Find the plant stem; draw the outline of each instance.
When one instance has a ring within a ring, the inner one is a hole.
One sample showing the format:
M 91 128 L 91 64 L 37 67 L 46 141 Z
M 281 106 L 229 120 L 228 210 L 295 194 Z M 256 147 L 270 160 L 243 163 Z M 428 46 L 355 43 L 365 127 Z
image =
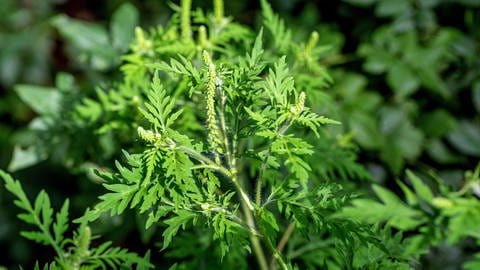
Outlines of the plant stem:
M 278 253 L 281 253 L 283 250 L 288 241 L 292 234 L 296 226 L 295 221 L 294 221 L 290 223 L 282 236 L 280 241 L 278 244 L 276 249 Z M 276 262 L 275 257 L 272 257 L 270 263 L 270 269 L 275 269 L 276 266 Z
M 176 146 L 176 149 L 182 151 L 191 157 L 206 164 L 206 167 L 208 167 L 218 171 L 230 178 L 231 178 L 231 173 L 229 170 L 222 166 L 216 163 L 207 157 L 200 153 L 195 150 L 185 146 Z
M 252 212 L 246 205 L 245 201 L 241 200 L 241 205 L 247 224 L 250 228 L 250 240 L 252 244 L 253 250 L 258 263 L 261 270 L 269 270 L 265 254 L 264 253 L 261 244 L 257 235 L 252 233 L 251 230 L 255 231 L 255 223 Z
M 191 2 L 193 0 L 182 0 L 181 3 L 181 15 L 180 13 L 181 19 L 181 35 L 183 39 L 188 41 L 192 39 L 191 26 L 190 20 Z

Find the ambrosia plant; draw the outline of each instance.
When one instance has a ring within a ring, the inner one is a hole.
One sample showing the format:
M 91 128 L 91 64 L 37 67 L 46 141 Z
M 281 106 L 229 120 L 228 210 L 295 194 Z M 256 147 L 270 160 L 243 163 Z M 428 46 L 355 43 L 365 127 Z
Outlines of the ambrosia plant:
M 53 247 L 56 253 L 55 261 L 46 265 L 43 269 L 86 269 L 132 267 L 147 269 L 155 266 L 148 261 L 162 255 L 156 251 L 143 257 L 107 243 L 91 245 L 93 225 L 108 216 L 128 214 L 126 210 L 131 209 L 145 217 L 145 228 L 161 234 L 162 253 L 172 264 L 171 269 L 295 269 L 314 268 L 337 269 L 410 269 L 410 265 L 425 248 L 417 248 L 403 238 L 400 232 L 392 235 L 391 226 L 378 226 L 392 217 L 387 214 L 370 219 L 361 213 L 368 210 L 370 205 L 381 208 L 370 200 L 358 199 L 347 180 L 370 178 L 365 169 L 355 163 L 355 156 L 349 146 L 349 136 L 333 137 L 324 126 L 334 126 L 341 123 L 321 115 L 328 111 L 317 104 L 329 103 L 319 91 L 331 83 L 331 79 L 317 60 L 327 48 L 316 45 L 320 36 L 314 31 L 306 43 L 297 43 L 294 36 L 265 0 L 261 0 L 263 25 L 257 33 L 225 17 L 221 0 L 214 0 L 214 12 L 210 14 L 198 9 L 192 12 L 191 0 L 182 0 L 169 23 L 147 31 L 137 28 L 133 42 L 121 68 L 124 77 L 122 81 L 97 90 L 97 97 L 86 97 L 72 106 L 40 116 L 51 120 L 66 121 L 65 130 L 90 130 L 92 141 L 103 141 L 95 151 L 111 151 L 104 159 L 80 152 L 69 166 L 82 166 L 82 162 L 94 163 L 95 172 L 107 192 L 99 197 L 100 201 L 73 222 L 80 224 L 71 239 L 64 237 L 68 230 L 68 199 L 54 219 L 48 195 L 42 190 L 32 206 L 18 182 L 2 171 L 7 188 L 18 198 L 15 204 L 25 211 L 18 218 L 38 227 L 39 231 L 21 233 L 27 238 Z M 378 195 L 384 200 L 389 199 L 392 212 L 399 199 L 375 187 Z M 56 93 L 60 103 L 68 101 L 68 91 Z M 117 142 L 113 145 L 105 143 L 105 134 Z M 40 131 L 53 132 L 47 122 Z M 418 212 L 402 209 L 409 218 Z M 409 221 L 408 229 L 424 223 Z M 111 155 L 117 159 L 114 166 L 108 166 Z

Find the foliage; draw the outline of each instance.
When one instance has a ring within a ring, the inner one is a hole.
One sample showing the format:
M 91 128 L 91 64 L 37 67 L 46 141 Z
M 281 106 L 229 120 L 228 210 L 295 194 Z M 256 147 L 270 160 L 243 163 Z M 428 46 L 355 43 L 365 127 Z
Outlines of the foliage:
M 394 228 L 405 235 L 404 240 L 407 244 L 403 252 L 408 255 L 413 254 L 417 256 L 427 253 L 429 248 L 446 242 L 450 244 L 458 244 L 467 238 L 471 238 L 478 243 L 480 236 L 478 225 L 478 214 L 480 210 L 478 201 L 480 178 L 480 163 L 474 171 L 465 172 L 464 186 L 459 190 L 454 190 L 436 175 L 430 175 L 430 180 L 438 187 L 434 191 L 425 181 L 411 171 L 407 171 L 407 175 L 410 181 L 410 187 L 398 181 L 398 183 L 403 192 L 405 202 L 389 190 L 377 185 L 372 187 L 379 200 L 368 198 L 360 198 L 353 200 L 352 206 L 343 208 L 336 216 L 347 217 L 373 224 L 385 223 L 387 227 Z M 478 253 L 475 259 L 465 262 L 462 269 L 474 269 L 478 263 Z
M 16 206 L 25 211 L 25 213 L 18 214 L 18 218 L 29 224 L 36 226 L 38 230 L 28 231 L 22 231 L 21 234 L 26 238 L 41 244 L 50 246 L 55 250 L 56 256 L 55 261 L 45 265 L 46 269 L 95 269 L 108 267 L 116 270 L 120 264 L 130 267 L 134 264 L 144 267 L 153 267 L 146 259 L 139 257 L 134 253 L 128 252 L 127 250 L 116 247 L 112 247 L 110 242 L 106 242 L 96 247 L 90 247 L 92 238 L 91 231 L 86 223 L 81 223 L 71 239 L 64 236 L 68 229 L 69 224 L 68 214 L 69 202 L 68 198 L 63 204 L 60 211 L 56 213 L 54 218 L 54 211 L 51 206 L 50 199 L 47 193 L 42 190 L 37 196 L 33 205 L 31 203 L 24 192 L 20 183 L 4 172 L 0 170 L 0 175 L 5 182 L 5 188 L 18 198 L 14 202 Z
M 56 259 L 44 267 L 76 268 L 81 261 L 89 268 L 139 264 L 138 269 L 170 264 L 172 269 L 222 268 L 249 269 L 411 269 L 423 264 L 433 249 L 450 246 L 460 249 L 467 245 L 478 247 L 478 234 L 473 216 L 478 214 L 478 168 L 461 179 L 455 176 L 472 165 L 478 156 L 478 74 L 475 70 L 478 35 L 473 18 L 460 29 L 445 27 L 436 13 L 444 7 L 438 0 L 398 3 L 388 0 L 368 1 L 346 0 L 339 4 L 339 17 L 371 8 L 376 16 L 365 16 L 355 28 L 340 32 L 325 24 L 311 27 L 316 31 L 306 33 L 308 18 L 315 17 L 307 5 L 299 20 L 283 20 L 266 0 L 260 1 L 261 18 L 257 32 L 225 15 L 223 1 L 213 0 L 213 13 L 192 7 L 191 0 L 183 0 L 170 5 L 173 11 L 171 20 L 149 29 L 137 27 L 138 12 L 134 6 L 125 3 L 116 10 L 107 27 L 59 15 L 52 17 L 51 24 L 66 43 L 67 54 L 87 79 L 86 87 L 77 74 L 57 73 L 54 87 L 18 84 L 14 91 L 33 111 L 36 116 L 15 149 L 8 170 L 18 171 L 46 160 L 61 165 L 84 186 L 95 186 L 88 196 L 102 192 L 96 203 L 86 200 L 76 206 L 91 206 L 73 222 L 79 224 L 70 239 L 64 236 L 68 230 L 68 199 L 54 219 L 49 196 L 42 190 L 32 206 L 18 182 L 2 172 L 8 190 L 18 197 L 16 204 L 26 212 L 19 215 L 22 221 L 37 226 L 40 231 L 22 232 L 23 237 L 54 247 Z M 143 257 L 107 243 L 90 246 L 91 234 L 88 224 L 105 236 L 113 234 L 124 239 L 133 232 L 147 248 L 158 247 L 162 250 Z M 447 165 L 439 176 L 422 177 L 426 168 Z M 397 181 L 396 192 L 389 178 L 403 177 L 405 166 L 409 181 Z M 473 270 L 478 264 L 478 253 L 462 266 Z M 359 42 L 352 48 L 342 49 L 343 40 L 353 38 Z M 477 6 L 466 2 L 459 4 L 469 15 Z M 458 102 L 466 95 L 473 98 L 471 104 Z

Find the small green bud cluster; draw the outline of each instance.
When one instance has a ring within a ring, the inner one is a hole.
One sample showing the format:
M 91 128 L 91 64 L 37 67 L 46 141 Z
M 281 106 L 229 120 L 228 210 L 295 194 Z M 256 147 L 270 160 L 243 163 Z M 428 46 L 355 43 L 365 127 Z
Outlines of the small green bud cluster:
M 143 32 L 142 28 L 136 26 L 135 31 L 136 43 L 133 45 L 132 50 L 136 53 L 143 55 L 149 56 L 153 56 L 153 42 L 150 40 L 145 38 L 144 32 Z
M 316 45 L 318 41 L 319 37 L 318 32 L 314 31 L 315 32 L 312 32 L 310 37 L 305 47 L 304 52 L 305 56 L 309 55 L 313 49 Z
M 154 144 L 158 144 L 161 140 L 162 138 L 161 134 L 153 132 L 154 131 L 149 130 L 145 130 L 143 127 L 139 126 L 137 129 L 137 132 L 140 138 L 147 142 Z
M 294 116 L 298 116 L 304 109 L 305 99 L 306 97 L 305 92 L 301 92 L 299 96 L 296 104 L 292 106 L 291 106 L 290 110 L 291 112 Z

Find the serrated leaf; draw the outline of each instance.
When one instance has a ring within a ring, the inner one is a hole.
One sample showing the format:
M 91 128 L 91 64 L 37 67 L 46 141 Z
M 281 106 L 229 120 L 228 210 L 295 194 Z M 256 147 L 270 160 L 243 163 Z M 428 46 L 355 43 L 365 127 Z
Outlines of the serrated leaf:
M 24 231 L 20 232 L 20 235 L 30 240 L 46 245 L 50 243 L 49 239 L 48 238 L 43 232 L 33 231 Z
M 434 197 L 434 196 L 430 188 L 418 177 L 412 172 L 409 170 L 407 170 L 406 173 L 412 184 L 414 189 L 418 196 L 424 200 L 428 203 L 430 203 Z
M 61 209 L 56 215 L 56 220 L 54 224 L 53 225 L 54 239 L 57 244 L 59 244 L 63 241 L 64 235 L 68 228 L 68 224 L 69 220 L 68 217 L 69 201 L 70 200 L 66 199 Z
M 191 220 L 195 218 L 197 214 L 189 211 L 183 210 L 180 210 L 176 211 L 176 216 L 175 216 L 164 221 L 164 223 L 168 225 L 167 229 L 163 232 L 163 245 L 162 250 L 166 249 L 169 245 L 172 239 L 177 233 L 180 228 L 180 227 L 185 228 L 185 227 Z
M 260 215 L 259 226 L 261 226 L 264 232 L 269 239 L 270 242 L 271 240 L 274 244 L 275 242 L 276 234 L 279 230 L 279 227 L 277 223 L 277 219 L 273 213 L 264 208 L 260 210 Z

